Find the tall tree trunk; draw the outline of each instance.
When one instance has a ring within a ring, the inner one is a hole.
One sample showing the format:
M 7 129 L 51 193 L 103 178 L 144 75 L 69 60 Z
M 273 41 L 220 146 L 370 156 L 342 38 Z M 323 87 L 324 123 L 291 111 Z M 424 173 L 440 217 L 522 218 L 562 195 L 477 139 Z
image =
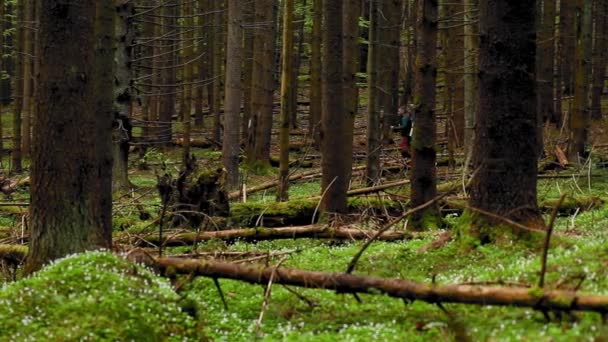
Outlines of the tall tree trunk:
M 270 165 L 270 157 L 271 135 L 273 119 L 273 98 L 275 83 L 273 76 L 275 67 L 276 29 L 275 19 L 276 0 L 257 0 L 255 7 L 255 21 L 258 25 L 254 33 L 254 48 L 252 78 L 252 88 L 251 119 L 248 123 L 247 161 L 250 165 L 256 163 L 266 166 Z
M 240 126 L 239 122 L 242 98 L 242 86 L 241 82 L 242 62 L 242 45 L 243 31 L 242 27 L 243 13 L 242 4 L 237 0 L 228 0 L 228 19 L 227 52 L 226 79 L 225 109 L 224 118 L 224 132 L 222 150 L 223 160 L 223 164 L 227 172 L 227 186 L 231 189 L 236 189 L 239 184 L 239 158 L 240 146 L 239 135 Z
M 436 125 L 435 117 L 436 81 L 437 68 L 436 61 L 437 23 L 437 2 L 433 0 L 419 0 L 420 16 L 417 23 L 418 31 L 418 51 L 416 59 L 416 85 L 414 93 L 414 102 L 415 108 L 412 145 L 411 201 L 414 207 L 421 205 L 433 199 L 436 195 L 436 152 L 435 147 Z M 429 228 L 429 225 L 436 224 L 438 213 L 436 206 L 430 206 L 418 212 L 412 217 L 414 229 Z
M 322 111 L 322 98 L 323 94 L 322 87 L 322 51 L 323 5 L 323 0 L 313 0 L 313 22 L 311 40 L 310 97 L 310 111 L 309 134 L 313 139 L 315 147 L 320 150 L 321 144 L 320 135 Z
M 368 102 L 367 125 L 367 149 L 366 172 L 366 178 L 367 184 L 371 186 L 379 180 L 380 174 L 381 127 L 380 114 L 379 67 L 380 69 L 379 42 L 380 37 L 379 26 L 379 21 L 382 9 L 380 0 L 370 0 L 369 46 L 368 51 Z
M 244 32 L 243 53 L 243 114 L 241 124 L 241 141 L 246 142 L 249 134 L 248 127 L 251 118 L 252 104 L 253 63 L 254 45 L 254 32 L 257 28 L 255 21 L 255 1 L 251 1 L 246 5 L 244 16 L 245 28 Z
M 41 46 L 40 69 L 39 116 L 35 122 L 31 180 L 31 218 L 30 251 L 26 263 L 25 273 L 31 273 L 52 260 L 73 253 L 97 247 L 108 247 L 98 244 L 100 213 L 92 209 L 91 203 L 96 203 L 100 194 L 93 190 L 98 182 L 99 159 L 95 155 L 98 126 L 93 104 L 95 87 L 93 82 L 95 49 L 94 40 L 95 1 L 89 0 L 71 4 L 55 0 L 43 1 L 40 31 Z
M 213 114 L 213 140 L 217 142 L 221 142 L 221 109 L 222 89 L 221 84 L 223 60 L 223 35 L 224 19 L 222 10 L 224 1 L 220 0 L 218 1 L 213 1 L 214 5 L 214 13 L 213 17 L 214 35 L 212 41 L 212 46 L 213 56 L 212 60 L 213 64 L 213 77 L 214 79 L 212 87 L 213 100 L 211 104 L 211 111 Z
M 465 129 L 464 134 L 465 160 L 466 158 L 465 167 L 469 167 L 469 162 L 472 158 L 473 144 L 476 133 L 476 114 L 478 110 L 477 98 L 478 60 L 477 62 L 478 46 L 478 16 L 476 16 L 477 4 L 477 0 L 464 0 L 464 100 L 464 125 Z
M 343 73 L 344 95 L 346 118 L 345 144 L 352 146 L 353 142 L 354 125 L 356 114 L 357 116 L 359 105 L 359 90 L 357 84 L 357 73 L 359 66 L 360 54 L 360 46 L 359 42 L 360 34 L 359 21 L 362 10 L 362 1 L 356 0 L 343 0 L 343 7 Z M 348 177 L 350 178 L 350 169 Z
M 184 35 L 186 47 L 183 52 L 184 56 L 184 75 L 183 79 L 184 83 L 183 92 L 184 90 L 183 111 L 182 109 L 183 115 L 182 120 L 184 128 L 183 133 L 183 156 L 182 161 L 184 168 L 188 165 L 190 158 L 191 117 L 192 101 L 194 74 L 194 53 L 193 49 L 194 43 L 194 31 L 193 10 L 193 6 L 192 2 L 188 1 L 182 5 L 185 16 L 185 26 Z
M 593 82 L 591 96 L 591 119 L 602 119 L 602 103 L 601 103 L 604 85 L 608 55 L 607 51 L 608 47 L 607 38 L 608 40 L 608 2 L 601 0 L 596 0 L 595 27 L 595 43 L 593 59 Z
M 547 121 L 558 125 L 559 118 L 555 113 L 553 100 L 554 98 L 554 83 L 555 40 L 556 1 L 542 0 L 543 6 L 542 13 L 537 13 L 537 17 L 542 14 L 542 19 L 538 31 L 538 51 L 537 56 L 538 65 L 537 75 L 539 108 L 539 114 L 543 121 Z
M 30 155 L 31 135 L 31 115 L 33 103 L 33 75 L 34 35 L 33 23 L 34 21 L 34 0 L 24 0 L 24 21 L 20 25 L 24 25 L 23 42 L 23 49 L 21 57 L 23 60 L 23 98 L 22 121 L 22 145 L 21 150 L 24 156 Z
M 24 19 L 24 8 L 23 1 L 18 1 L 16 10 L 17 14 L 17 21 L 16 25 L 17 35 L 14 46 L 15 62 L 15 73 L 12 84 L 13 88 L 13 93 L 15 98 L 13 111 L 14 111 L 12 132 L 13 136 L 12 143 L 12 170 L 16 172 L 22 172 L 22 152 L 21 148 L 22 138 L 21 129 L 22 121 L 23 99 L 24 73 L 23 74 L 24 60 L 22 56 L 24 44 L 24 27 L 23 23 Z
M 536 97 L 535 68 L 535 1 L 523 2 L 516 2 L 509 0 L 500 0 L 491 2 L 481 1 L 479 7 L 480 29 L 480 51 L 479 55 L 480 71 L 478 95 L 479 101 L 479 109 L 476 122 L 478 128 L 473 148 L 474 163 L 478 168 L 476 175 L 472 182 L 470 203 L 471 207 L 485 210 L 534 228 L 539 228 L 544 225 L 537 206 L 537 156 L 538 147 Z M 475 221 L 470 232 L 482 242 L 486 242 L 503 238 L 507 231 L 498 229 L 492 219 L 474 215 L 480 219 Z
M 129 143 L 132 137 L 132 127 L 130 117 L 132 102 L 132 91 L 133 73 L 132 66 L 133 30 L 133 24 L 134 4 L 128 2 L 118 6 L 116 10 L 118 15 L 116 23 L 116 32 L 117 42 L 114 59 L 116 63 L 115 76 L 115 103 L 117 114 L 113 124 L 113 167 L 112 174 L 114 191 L 128 189 L 132 186 L 128 178 L 128 165 Z
M 392 133 L 390 126 L 395 124 L 398 120 L 399 94 L 400 45 L 402 13 L 402 0 L 382 0 L 382 17 L 386 18 L 380 21 L 379 26 L 380 52 L 380 87 L 383 91 L 379 93 L 380 99 L 380 109 L 382 113 L 382 129 L 383 141 L 387 142 L 391 140 Z
M 288 201 L 289 175 L 289 145 L 290 121 L 293 117 L 292 114 L 295 110 L 291 89 L 294 83 L 293 72 L 294 63 L 293 59 L 294 43 L 293 39 L 294 31 L 294 0 L 284 0 L 283 27 L 283 34 L 281 92 L 281 113 L 280 144 L 280 158 L 279 185 L 277 195 L 277 201 Z
M 6 25 L 5 12 L 6 9 L 4 1 L 0 1 L 0 72 L 4 73 L 6 67 L 6 63 L 4 62 L 5 50 L 5 43 L 4 38 L 5 28 L 9 25 Z M 4 116 L 4 104 L 5 102 L 3 89 L 4 89 L 2 80 L 0 80 L 0 168 L 2 167 L 3 159 L 5 154 L 4 151 L 4 145 L 3 138 L 4 140 L 3 127 L 2 120 Z
M 401 98 L 401 105 L 406 106 L 412 102 L 411 100 L 415 79 L 415 57 L 417 53 L 417 29 L 416 25 L 418 14 L 418 0 L 407 0 L 406 9 L 407 9 L 406 44 L 407 44 L 406 53 L 404 60 L 404 65 L 405 67 L 403 81 L 403 92 Z
M 95 244 L 110 249 L 112 245 L 112 167 L 113 163 L 112 148 L 112 126 L 115 118 L 114 101 L 114 87 L 109 85 L 114 85 L 114 50 L 115 46 L 116 8 L 113 2 L 107 1 L 96 1 L 95 38 L 94 78 L 95 124 L 96 141 L 95 146 L 96 160 L 94 172 L 98 181 L 93 192 L 98 196 L 93 196 L 96 200 L 92 205 L 92 211 L 96 217 L 99 217 L 99 228 L 95 232 Z
M 574 80 L 574 90 L 573 109 L 569 119 L 570 139 L 568 147 L 568 157 L 570 161 L 575 163 L 579 162 L 579 158 L 584 158 L 586 154 L 585 150 L 590 122 L 588 97 L 589 89 L 589 76 L 591 69 L 591 30 L 592 26 L 591 17 L 591 1 L 579 0 L 574 1 L 575 19 L 576 19 L 575 30 Z
M 321 204 L 322 210 L 326 213 L 345 213 L 347 209 L 347 199 L 346 194 L 350 180 L 350 172 L 352 164 L 352 143 L 347 140 L 350 136 L 349 129 L 349 115 L 345 110 L 342 80 L 343 74 L 343 47 L 342 40 L 343 4 L 342 0 L 323 1 L 323 10 L 325 26 L 323 32 L 323 102 L 321 137 L 322 147 L 322 178 L 321 187 L 324 194 Z
M 178 14 L 176 6 L 164 6 L 162 15 L 163 17 L 162 28 L 163 34 L 162 45 L 164 57 L 162 57 L 163 61 L 162 66 L 163 71 L 162 80 L 162 87 L 158 87 L 156 91 L 160 94 L 159 115 L 159 119 L 160 123 L 158 129 L 159 142 L 168 145 L 172 140 L 172 120 L 176 112 L 175 107 L 176 93 L 175 95 L 176 71 L 175 65 L 176 55 L 176 48 L 177 44 L 174 43 L 175 31 L 177 20 L 176 18 Z

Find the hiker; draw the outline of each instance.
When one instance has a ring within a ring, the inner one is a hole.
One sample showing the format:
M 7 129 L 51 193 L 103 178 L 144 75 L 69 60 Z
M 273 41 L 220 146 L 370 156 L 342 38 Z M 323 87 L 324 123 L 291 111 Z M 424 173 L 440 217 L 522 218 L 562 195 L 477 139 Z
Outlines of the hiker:
M 399 119 L 399 125 L 391 127 L 393 131 L 400 132 L 402 138 L 400 148 L 401 153 L 404 158 L 410 158 L 411 156 L 410 150 L 412 133 L 413 129 L 413 121 L 410 110 L 406 110 L 403 106 L 398 109 Z

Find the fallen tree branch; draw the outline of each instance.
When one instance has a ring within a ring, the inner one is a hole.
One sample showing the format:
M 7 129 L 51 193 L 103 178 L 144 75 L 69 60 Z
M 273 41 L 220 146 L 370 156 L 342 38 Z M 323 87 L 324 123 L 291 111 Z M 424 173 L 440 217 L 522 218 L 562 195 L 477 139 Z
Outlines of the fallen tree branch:
M 137 246 L 147 246 L 151 244 L 155 245 L 172 246 L 191 245 L 201 241 L 218 240 L 229 240 L 256 241 L 282 239 L 315 238 L 350 240 L 361 240 L 368 239 L 378 233 L 376 231 L 347 228 L 333 229 L 326 226 L 316 225 L 309 226 L 278 228 L 262 228 L 240 229 L 194 233 L 183 233 L 167 236 L 163 236 L 162 241 L 157 234 L 152 234 L 141 237 L 135 237 L 132 243 Z M 378 240 L 385 241 L 394 241 L 414 238 L 415 235 L 410 233 L 396 232 L 384 232 L 378 236 Z
M 350 293 L 385 294 L 392 297 L 413 300 L 420 300 L 430 303 L 456 303 L 482 305 L 527 307 L 547 311 L 591 311 L 601 313 L 608 312 L 608 296 L 588 295 L 579 294 L 574 291 L 568 291 L 505 287 L 499 287 L 468 285 L 442 285 L 421 283 L 402 279 L 391 279 L 340 273 L 327 273 L 283 268 L 239 265 L 225 262 L 189 260 L 170 258 L 160 258 L 152 265 L 164 275 L 189 274 L 200 276 L 238 280 L 253 284 L 266 285 L 272 277 L 274 284 L 290 285 L 300 287 L 333 290 L 342 293 Z

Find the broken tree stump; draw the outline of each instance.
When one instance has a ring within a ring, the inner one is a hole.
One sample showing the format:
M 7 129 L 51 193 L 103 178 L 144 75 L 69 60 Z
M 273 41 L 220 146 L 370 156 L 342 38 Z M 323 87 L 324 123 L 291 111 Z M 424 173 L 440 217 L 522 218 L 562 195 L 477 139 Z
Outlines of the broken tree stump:
M 168 175 L 159 178 L 159 183 L 157 186 L 164 206 L 170 209 L 173 214 L 172 226 L 177 226 L 185 224 L 194 227 L 199 227 L 208 217 L 228 217 L 230 213 L 230 207 L 227 193 L 225 187 L 226 172 L 223 168 L 215 169 L 197 169 L 193 166 L 194 162 L 190 166 L 180 172 L 180 176 L 175 180 L 171 180 Z

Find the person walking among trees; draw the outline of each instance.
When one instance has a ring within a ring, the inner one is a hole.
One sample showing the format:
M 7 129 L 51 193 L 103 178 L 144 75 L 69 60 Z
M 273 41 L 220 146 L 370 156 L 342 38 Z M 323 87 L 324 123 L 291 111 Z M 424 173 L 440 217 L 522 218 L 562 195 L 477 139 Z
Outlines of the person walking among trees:
M 410 158 L 411 156 L 410 150 L 411 144 L 412 135 L 413 127 L 413 120 L 410 106 L 406 109 L 403 105 L 398 111 L 399 117 L 399 126 L 392 126 L 392 130 L 396 132 L 400 132 L 402 139 L 401 138 L 400 149 L 401 155 L 405 158 Z

